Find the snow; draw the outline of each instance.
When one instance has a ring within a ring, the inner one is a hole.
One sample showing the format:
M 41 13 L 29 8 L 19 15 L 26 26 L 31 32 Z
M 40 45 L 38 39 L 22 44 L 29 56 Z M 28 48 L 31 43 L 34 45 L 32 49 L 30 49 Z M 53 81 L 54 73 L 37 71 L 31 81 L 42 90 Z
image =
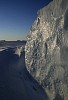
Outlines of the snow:
M 0 54 L 0 100 L 48 100 L 48 98 L 46 94 L 42 88 L 36 81 L 36 79 L 35 81 L 31 75 L 30 75 L 25 66 L 25 54 L 24 50 L 22 53 L 21 51 L 21 55 L 20 53 L 17 54 L 20 54 L 20 56 L 16 54 L 16 53 L 18 52 L 13 50 L 17 50 L 15 49 L 9 48 L 9 49 L 1 51 Z M 22 47 L 18 48 L 16 49 L 22 51 L 20 50 L 22 50 Z

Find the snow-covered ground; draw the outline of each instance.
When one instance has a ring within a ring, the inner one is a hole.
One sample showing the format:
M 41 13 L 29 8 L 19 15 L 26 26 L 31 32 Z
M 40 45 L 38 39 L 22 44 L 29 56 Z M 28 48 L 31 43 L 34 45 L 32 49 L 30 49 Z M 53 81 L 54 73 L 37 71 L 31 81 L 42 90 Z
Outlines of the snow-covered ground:
M 0 50 L 0 100 L 48 100 L 48 98 L 46 94 L 42 88 L 36 81 L 36 79 L 35 81 L 31 75 L 30 75 L 25 66 L 25 53 L 23 49 L 23 47 L 16 47 L 14 48 L 8 48 Z

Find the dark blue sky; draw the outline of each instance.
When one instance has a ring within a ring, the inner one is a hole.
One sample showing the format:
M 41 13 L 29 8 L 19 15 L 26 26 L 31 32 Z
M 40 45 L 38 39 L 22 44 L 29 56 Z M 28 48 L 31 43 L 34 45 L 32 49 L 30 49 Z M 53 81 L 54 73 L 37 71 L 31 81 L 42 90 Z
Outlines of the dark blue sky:
M 53 1 L 51 0 L 0 0 L 0 40 L 4 39 L 7 40 L 15 40 L 19 39 L 21 40 L 25 39 L 25 37 L 29 30 L 37 15 L 37 11 L 41 8 L 48 4 L 50 1 Z

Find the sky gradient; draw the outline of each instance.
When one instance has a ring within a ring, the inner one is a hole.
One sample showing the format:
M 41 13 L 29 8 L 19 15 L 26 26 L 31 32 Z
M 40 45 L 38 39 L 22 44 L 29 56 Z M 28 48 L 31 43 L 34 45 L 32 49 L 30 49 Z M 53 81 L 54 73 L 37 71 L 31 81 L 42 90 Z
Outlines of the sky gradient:
M 26 35 L 29 31 L 32 24 L 36 18 L 37 16 L 37 12 L 38 10 L 46 5 L 51 1 L 53 0 L 0 0 L 0 40 L 24 40 L 26 37 Z

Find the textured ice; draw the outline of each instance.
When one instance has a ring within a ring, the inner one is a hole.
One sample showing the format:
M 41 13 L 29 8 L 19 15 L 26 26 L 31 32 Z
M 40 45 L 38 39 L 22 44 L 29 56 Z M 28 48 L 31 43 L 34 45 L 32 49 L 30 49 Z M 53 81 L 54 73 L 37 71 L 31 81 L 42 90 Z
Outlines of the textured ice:
M 51 100 L 68 100 L 68 0 L 53 0 L 49 5 L 43 8 L 38 11 L 38 16 L 34 23 L 33 24 L 29 33 L 27 37 L 26 50 L 26 58 L 25 56 L 26 61 L 26 65 L 28 70 L 35 79 L 42 85 L 44 89 L 47 93 L 50 99 Z

